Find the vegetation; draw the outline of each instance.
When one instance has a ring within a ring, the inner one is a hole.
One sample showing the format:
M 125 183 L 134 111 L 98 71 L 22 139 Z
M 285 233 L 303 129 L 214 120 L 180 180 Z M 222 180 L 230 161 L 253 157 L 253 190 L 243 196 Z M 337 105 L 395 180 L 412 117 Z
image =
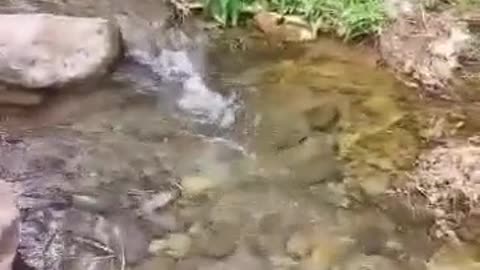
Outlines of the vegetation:
M 273 11 L 285 15 L 291 15 L 298 16 L 311 25 L 313 31 L 334 32 L 346 39 L 352 39 L 361 36 L 375 34 L 379 32 L 386 18 L 384 12 L 382 4 L 383 0 L 206 0 L 205 6 L 207 13 L 224 26 L 237 26 L 241 13 L 259 9 Z

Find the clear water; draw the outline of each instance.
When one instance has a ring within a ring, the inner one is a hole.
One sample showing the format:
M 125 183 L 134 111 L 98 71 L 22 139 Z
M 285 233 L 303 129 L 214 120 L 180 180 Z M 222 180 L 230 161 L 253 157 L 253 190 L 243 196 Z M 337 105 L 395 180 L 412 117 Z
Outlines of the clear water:
M 332 40 L 286 48 L 270 45 L 261 39 L 243 36 L 244 50 L 232 50 L 231 43 L 215 42 L 199 51 L 164 51 L 156 58 L 142 63 L 122 62 L 110 79 L 71 93 L 53 95 L 38 108 L 3 110 L 0 174 L 15 183 L 22 195 L 19 205 L 24 209 L 22 253 L 25 260 L 41 269 L 207 269 L 298 269 L 302 270 L 333 269 L 478 269 L 478 264 L 471 247 L 452 249 L 429 239 L 427 225 L 404 213 L 401 202 L 384 202 L 381 195 L 394 182 L 403 181 L 403 173 L 411 169 L 416 156 L 425 145 L 425 132 L 433 115 L 448 116 L 460 110 L 440 103 L 420 101 L 413 90 L 404 88 L 386 71 L 376 67 L 368 49 L 350 47 Z M 454 116 L 441 130 L 447 130 L 456 124 Z

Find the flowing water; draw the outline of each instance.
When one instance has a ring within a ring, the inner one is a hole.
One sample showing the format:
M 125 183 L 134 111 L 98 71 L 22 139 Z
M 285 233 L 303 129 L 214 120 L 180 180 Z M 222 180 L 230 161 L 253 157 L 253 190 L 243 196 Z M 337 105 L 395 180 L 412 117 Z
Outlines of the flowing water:
M 155 57 L 146 58 L 141 61 L 123 60 L 108 78 L 68 93 L 54 93 L 38 108 L 16 109 L 2 108 L 4 119 L 2 127 L 0 173 L 18 188 L 22 213 L 22 241 L 19 251 L 23 260 L 36 269 L 133 269 L 137 270 L 172 269 L 298 269 L 302 270 L 333 269 L 478 269 L 473 250 L 459 254 L 442 247 L 428 236 L 428 221 L 413 218 L 394 203 L 379 204 L 377 200 L 392 183 L 401 182 L 426 142 L 444 132 L 455 132 L 460 123 L 475 126 L 463 113 L 467 109 L 420 101 L 413 90 L 404 88 L 388 72 L 376 67 L 371 53 L 363 47 L 353 48 L 332 40 L 321 40 L 314 44 L 283 47 L 243 33 L 227 35 L 190 50 L 163 50 Z

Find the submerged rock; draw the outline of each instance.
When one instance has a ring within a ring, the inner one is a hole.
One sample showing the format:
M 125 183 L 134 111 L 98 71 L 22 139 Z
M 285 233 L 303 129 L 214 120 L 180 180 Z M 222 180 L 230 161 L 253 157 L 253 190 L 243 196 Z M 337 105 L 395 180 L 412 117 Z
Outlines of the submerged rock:
M 0 16 L 0 74 L 0 80 L 10 84 L 14 84 L 29 88 L 42 88 L 62 86 L 67 83 L 86 79 L 104 72 L 119 54 L 119 34 L 117 29 L 105 19 L 97 18 L 87 18 L 59 16 L 48 14 L 14 14 Z
M 14 199 L 13 192 L 8 185 L 3 182 L 0 182 L 0 203 L 1 207 L 0 212 L 0 270 L 10 270 L 13 261 L 15 256 L 18 243 L 19 239 L 19 225 L 18 221 L 19 217 L 19 212 L 16 207 Z
M 226 222 L 215 222 L 209 227 L 197 233 L 193 237 L 194 243 L 200 255 L 217 258 L 225 257 L 231 254 L 236 250 L 237 246 L 237 242 L 240 238 L 240 227 L 234 224 Z
M 40 104 L 43 100 L 43 95 L 39 93 L 27 91 L 24 91 L 16 89 L 12 89 L 0 88 L 0 104 L 5 105 L 12 105 L 29 106 L 36 105 Z
M 207 177 L 197 176 L 187 176 L 182 178 L 181 184 L 183 193 L 187 196 L 196 196 L 201 194 L 213 188 L 218 184 L 213 181 L 213 180 Z
M 371 256 L 363 255 L 356 255 L 346 261 L 341 269 L 344 270 L 386 270 L 384 269 L 393 270 L 400 270 L 401 268 L 393 261 L 385 257 L 375 255 Z
M 165 253 L 170 256 L 177 259 L 184 258 L 189 252 L 192 244 L 192 240 L 191 239 L 188 235 L 184 234 L 170 234 L 165 241 Z
M 147 260 L 134 268 L 132 269 L 135 270 L 172 270 L 176 269 L 175 266 L 175 262 L 172 258 L 159 256 L 160 257 L 154 257 L 150 259 Z

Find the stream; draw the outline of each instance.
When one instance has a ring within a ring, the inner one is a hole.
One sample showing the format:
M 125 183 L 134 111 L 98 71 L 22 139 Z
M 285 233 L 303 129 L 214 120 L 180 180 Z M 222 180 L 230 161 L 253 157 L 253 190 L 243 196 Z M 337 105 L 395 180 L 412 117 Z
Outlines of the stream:
M 122 59 L 111 75 L 98 82 L 83 85 L 76 91 L 51 93 L 43 104 L 33 108 L 0 108 L 3 123 L 0 134 L 0 176 L 13 184 L 18 194 L 22 220 L 19 256 L 28 269 L 44 270 L 104 270 L 117 269 L 148 270 L 240 270 L 297 269 L 302 270 L 479 269 L 475 249 L 466 247 L 464 252 L 451 251 L 429 237 L 428 219 L 414 218 L 397 202 L 383 203 L 380 198 L 392 184 L 405 181 L 405 173 L 412 169 L 417 156 L 432 140 L 446 132 L 461 136 L 471 133 L 477 126 L 474 108 L 419 99 L 415 91 L 404 87 L 388 72 L 376 66 L 374 55 L 368 48 L 349 46 L 331 39 L 321 39 L 314 43 L 284 46 L 270 43 L 256 33 L 232 30 L 205 36 L 205 41 L 187 49 L 164 49 L 154 57 Z M 187 34 L 178 31 L 175 38 L 185 38 Z

